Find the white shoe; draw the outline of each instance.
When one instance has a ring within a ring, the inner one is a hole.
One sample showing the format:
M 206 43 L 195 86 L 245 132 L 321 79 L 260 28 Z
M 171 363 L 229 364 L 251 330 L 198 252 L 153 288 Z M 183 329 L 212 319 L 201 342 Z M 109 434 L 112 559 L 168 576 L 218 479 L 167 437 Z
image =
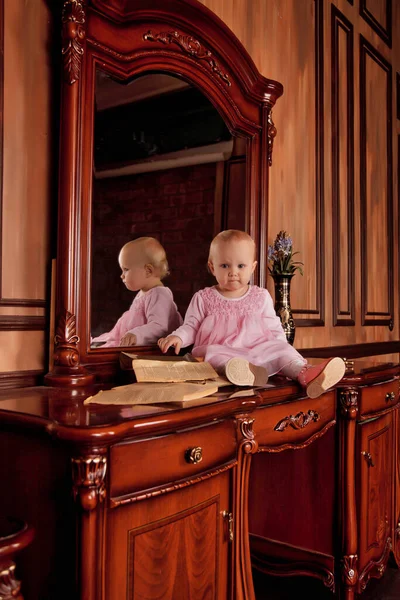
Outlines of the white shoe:
M 245 359 L 236 357 L 230 359 L 225 366 L 225 370 L 226 376 L 231 383 L 240 386 L 262 386 L 266 384 L 268 380 L 267 370 L 263 367 L 254 365 Z

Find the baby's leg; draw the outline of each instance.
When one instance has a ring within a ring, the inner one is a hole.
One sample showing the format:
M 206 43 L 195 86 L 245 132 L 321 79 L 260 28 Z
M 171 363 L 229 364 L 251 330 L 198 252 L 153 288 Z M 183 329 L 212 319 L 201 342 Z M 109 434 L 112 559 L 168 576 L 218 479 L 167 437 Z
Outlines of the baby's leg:
M 286 365 L 281 369 L 280 373 L 289 378 L 296 381 L 300 373 L 304 368 L 308 362 L 299 355 L 299 358 L 296 358 Z
M 308 396 L 312 398 L 316 398 L 335 385 L 341 380 L 345 372 L 345 363 L 341 358 L 337 357 L 326 360 L 316 365 L 310 365 L 299 353 L 298 358 L 295 358 L 283 367 L 280 372 L 291 379 L 297 380 L 306 391 Z
M 255 365 L 243 358 L 233 357 L 227 363 L 225 369 L 225 374 L 228 380 L 238 386 L 264 386 L 268 380 L 268 375 L 267 371 L 264 367 Z

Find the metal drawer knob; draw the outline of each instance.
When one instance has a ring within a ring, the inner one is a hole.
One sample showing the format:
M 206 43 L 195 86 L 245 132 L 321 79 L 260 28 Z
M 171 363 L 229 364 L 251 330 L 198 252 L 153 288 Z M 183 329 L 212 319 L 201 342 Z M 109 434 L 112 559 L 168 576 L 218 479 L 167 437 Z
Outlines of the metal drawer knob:
M 389 392 L 391 393 L 387 393 L 385 397 L 387 402 L 391 401 L 394 401 L 396 397 L 396 394 L 393 392 Z
M 197 464 L 201 462 L 203 458 L 202 453 L 202 448 L 200 447 L 195 447 L 193 448 L 189 448 L 185 453 L 185 460 L 190 464 Z
M 372 456 L 369 452 L 364 451 L 363 450 L 361 454 L 365 457 L 367 463 L 369 467 L 374 467 L 375 465 L 373 461 Z

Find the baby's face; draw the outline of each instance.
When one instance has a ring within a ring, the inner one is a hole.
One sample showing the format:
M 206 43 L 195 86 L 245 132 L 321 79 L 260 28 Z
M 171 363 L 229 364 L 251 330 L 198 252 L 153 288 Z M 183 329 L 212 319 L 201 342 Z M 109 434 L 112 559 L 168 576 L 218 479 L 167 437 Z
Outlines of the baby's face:
M 145 289 L 148 277 L 145 267 L 145 258 L 140 252 L 136 253 L 131 250 L 121 250 L 119 257 L 119 262 L 122 273 L 121 274 L 121 278 L 128 290 L 137 291 L 141 289 Z
M 211 271 L 217 280 L 220 292 L 227 292 L 231 296 L 241 296 L 247 289 L 248 283 L 257 263 L 254 259 L 254 247 L 253 243 L 246 240 L 233 240 L 229 242 L 221 242 L 214 248 L 209 265 Z

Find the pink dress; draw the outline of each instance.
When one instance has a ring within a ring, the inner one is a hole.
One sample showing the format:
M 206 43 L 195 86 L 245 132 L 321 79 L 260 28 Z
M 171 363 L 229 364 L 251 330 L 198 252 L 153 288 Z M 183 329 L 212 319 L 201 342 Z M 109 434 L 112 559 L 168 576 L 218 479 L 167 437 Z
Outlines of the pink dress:
M 183 347 L 194 344 L 192 355 L 202 357 L 220 371 L 231 357 L 245 358 L 252 363 L 266 368 L 269 376 L 274 374 L 293 361 L 306 363 L 305 359 L 288 343 L 279 319 L 276 315 L 271 296 L 267 290 L 256 286 L 249 286 L 249 290 L 241 298 L 228 298 L 223 296 L 213 287 L 203 289 L 194 295 L 186 313 L 184 324 L 171 333 L 182 338 Z
M 104 347 L 119 346 L 121 338 L 128 333 L 134 334 L 137 338 L 136 345 L 146 345 L 155 344 L 159 338 L 168 334 L 168 332 L 182 324 L 182 318 L 173 299 L 173 294 L 169 288 L 162 286 L 157 286 L 146 292 L 140 290 L 134 299 L 129 309 L 119 319 L 113 329 L 96 337 L 91 340 L 93 342 L 107 342 L 101 346 Z

